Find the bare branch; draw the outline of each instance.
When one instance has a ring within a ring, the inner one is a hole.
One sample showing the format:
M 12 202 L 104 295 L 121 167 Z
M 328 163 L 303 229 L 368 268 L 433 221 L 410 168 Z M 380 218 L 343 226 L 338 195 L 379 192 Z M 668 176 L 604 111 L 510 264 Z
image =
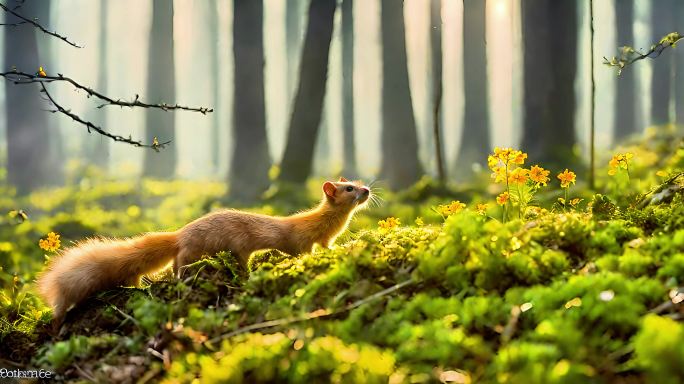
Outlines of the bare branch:
M 16 0 L 17 5 L 11 9 L 16 11 L 16 10 L 21 8 L 24 4 L 26 0 Z
M 165 148 L 170 142 L 170 141 L 159 143 L 156 136 L 151 144 L 144 144 L 140 141 L 133 140 L 130 136 L 128 138 L 110 133 L 88 121 L 84 120 L 77 115 L 66 109 L 55 101 L 51 94 L 47 90 L 46 86 L 43 82 L 39 82 L 41 87 L 41 91 L 55 108 L 54 110 L 50 110 L 51 113 L 60 113 L 69 117 L 73 120 L 87 127 L 89 134 L 93 131 L 99 134 L 118 142 L 123 142 L 138 147 L 150 148 L 158 152 L 161 149 Z
M 213 108 L 201 107 L 194 107 L 182 106 L 178 104 L 168 104 L 164 103 L 154 104 L 144 102 L 139 100 L 139 95 L 136 94 L 133 101 L 124 101 L 120 99 L 113 99 L 79 83 L 72 79 L 59 74 L 56 76 L 43 76 L 17 71 L 13 71 L 0 73 L 1 76 L 17 84 L 64 82 L 68 82 L 77 89 L 85 91 L 89 97 L 95 97 L 105 102 L 97 107 L 100 108 L 108 106 L 151 108 L 156 109 L 160 109 L 165 111 L 180 110 L 190 111 L 205 114 L 213 112 Z
M 649 51 L 643 52 L 630 46 L 625 46 L 620 48 L 621 53 L 619 58 L 614 56 L 610 59 L 604 57 L 604 64 L 612 67 L 616 67 L 618 71 L 618 75 L 621 74 L 622 70 L 629 65 L 633 64 L 638 61 L 648 58 L 654 59 L 658 57 L 669 47 L 674 48 L 679 40 L 684 39 L 684 36 L 677 32 L 673 32 L 663 37 L 657 44 L 652 45 Z
M 24 21 L 19 21 L 21 22 L 11 23 L 0 23 L 0 26 L 16 27 L 17 26 L 25 24 L 28 24 L 28 22 Z
M 33 19 L 33 20 L 23 16 L 15 11 L 17 9 L 22 5 L 20 4 L 13 9 L 11 9 L 3 3 L 0 3 L 0 8 L 6 12 L 22 20 L 23 23 L 30 24 L 44 33 L 57 38 L 76 48 L 81 48 L 83 47 L 71 41 L 66 37 L 55 32 L 47 29 Z

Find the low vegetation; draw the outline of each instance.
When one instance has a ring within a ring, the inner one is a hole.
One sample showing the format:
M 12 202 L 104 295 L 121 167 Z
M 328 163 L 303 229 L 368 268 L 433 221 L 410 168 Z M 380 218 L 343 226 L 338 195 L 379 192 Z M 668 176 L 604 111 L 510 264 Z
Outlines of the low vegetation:
M 522 157 L 524 153 L 500 148 L 490 159 L 494 179 L 458 189 L 446 189 L 426 178 L 411 189 L 394 194 L 384 193 L 385 204 L 363 211 L 333 248 L 293 257 L 270 250 L 253 255 L 248 274 L 238 270 L 229 252 L 211 256 L 188 267 L 179 281 L 165 271 L 146 280 L 143 288 L 122 288 L 102 293 L 69 312 L 65 325 L 57 335 L 50 332 L 50 312 L 34 292 L 32 282 L 54 250 L 91 235 L 126 236 L 153 230 L 175 229 L 199 215 L 221 206 L 226 187 L 218 182 L 103 181 L 91 170 L 82 170 L 71 186 L 34 193 L 25 199 L 16 199 L 7 187 L 0 195 L 0 211 L 7 212 L 0 225 L 0 343 L 0 362 L 7 367 L 44 368 L 66 381 L 90 380 L 112 382 L 153 381 L 174 382 L 274 382 L 507 382 L 511 383 L 638 382 L 676 383 L 684 381 L 684 324 L 684 194 L 684 145 L 671 131 L 651 131 L 643 141 L 626 145 L 604 162 L 597 194 L 586 189 L 570 169 L 552 173 Z M 302 208 L 300 191 L 292 201 L 282 197 L 249 209 L 276 214 Z M 308 185 L 310 203 L 319 196 L 317 180 Z

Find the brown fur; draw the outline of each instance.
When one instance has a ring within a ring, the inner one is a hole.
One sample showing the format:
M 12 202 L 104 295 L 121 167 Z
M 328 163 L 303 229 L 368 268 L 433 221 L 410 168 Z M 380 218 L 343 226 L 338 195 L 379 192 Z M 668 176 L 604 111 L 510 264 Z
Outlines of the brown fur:
M 349 182 L 342 177 L 339 182 L 326 182 L 323 187 L 324 196 L 318 207 L 286 217 L 276 217 L 232 210 L 227 210 L 208 214 L 188 224 L 174 232 L 156 232 L 129 239 L 91 239 L 78 243 L 53 259 L 37 281 L 39 292 L 52 308 L 55 323 L 60 324 L 70 306 L 75 305 L 96 292 L 120 286 L 137 286 L 142 275 L 160 270 L 172 260 L 174 273 L 179 274 L 179 268 L 196 261 L 204 254 L 214 254 L 220 251 L 231 251 L 244 268 L 253 251 L 265 249 L 276 249 L 292 255 L 311 251 L 315 243 L 327 248 L 347 226 L 356 208 L 366 202 L 371 192 L 359 182 Z

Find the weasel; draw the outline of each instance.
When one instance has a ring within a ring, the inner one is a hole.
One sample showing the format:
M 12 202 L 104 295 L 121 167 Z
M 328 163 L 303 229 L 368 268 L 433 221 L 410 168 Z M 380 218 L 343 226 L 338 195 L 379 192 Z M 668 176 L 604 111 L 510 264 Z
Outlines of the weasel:
M 172 261 L 174 274 L 180 277 L 179 268 L 194 262 L 206 254 L 212 255 L 221 251 L 230 251 L 245 270 L 250 256 L 256 250 L 274 249 L 293 255 L 312 251 L 314 243 L 328 248 L 338 235 L 344 231 L 355 211 L 367 201 L 371 190 L 358 181 L 353 183 L 341 177 L 338 182 L 327 181 L 323 185 L 323 198 L 316 207 L 287 217 L 271 216 L 233 210 L 225 210 L 208 214 L 173 232 L 154 232 L 127 239 L 91 239 L 81 242 L 62 252 L 51 260 L 47 268 L 37 279 L 38 292 L 52 308 L 54 325 L 61 324 L 68 309 L 97 292 L 120 286 L 138 286 L 142 275 L 158 271 Z

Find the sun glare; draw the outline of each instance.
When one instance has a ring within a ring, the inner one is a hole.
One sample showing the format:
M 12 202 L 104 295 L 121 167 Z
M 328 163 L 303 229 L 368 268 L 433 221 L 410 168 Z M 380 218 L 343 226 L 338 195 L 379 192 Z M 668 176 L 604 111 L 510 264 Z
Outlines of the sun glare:
M 506 15 L 507 9 L 507 0 L 495 0 L 493 5 L 494 13 L 497 17 L 503 17 Z

